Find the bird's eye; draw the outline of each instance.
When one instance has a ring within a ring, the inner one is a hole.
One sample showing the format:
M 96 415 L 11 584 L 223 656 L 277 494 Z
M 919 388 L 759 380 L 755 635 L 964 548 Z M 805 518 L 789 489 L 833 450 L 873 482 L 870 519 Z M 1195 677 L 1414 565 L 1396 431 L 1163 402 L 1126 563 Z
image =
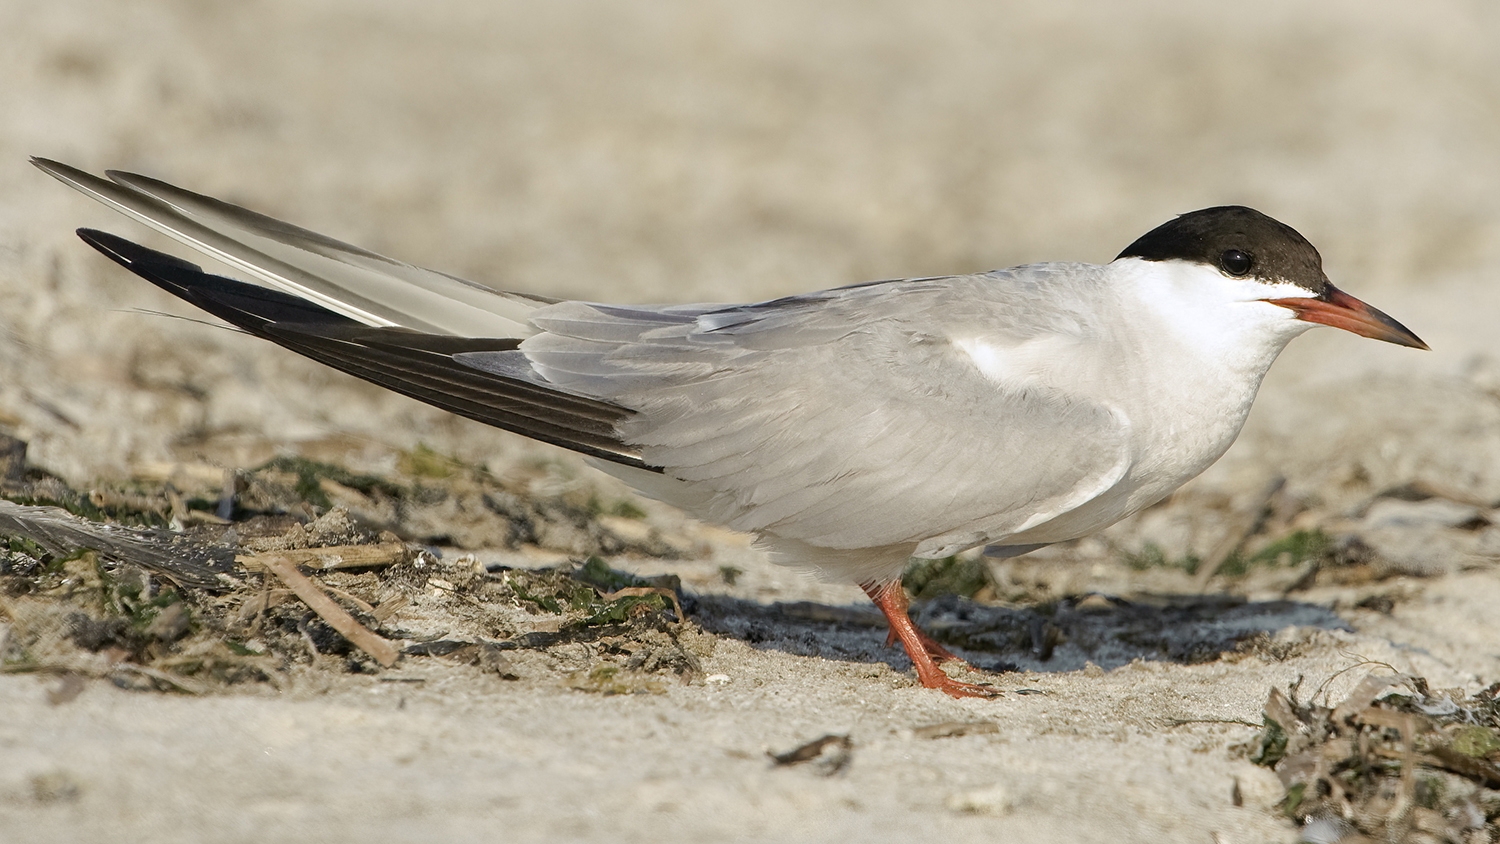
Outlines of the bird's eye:
M 1224 252 L 1220 258 L 1220 263 L 1223 270 L 1233 276 L 1244 276 L 1249 272 L 1253 263 L 1251 255 L 1239 249 L 1232 249 Z

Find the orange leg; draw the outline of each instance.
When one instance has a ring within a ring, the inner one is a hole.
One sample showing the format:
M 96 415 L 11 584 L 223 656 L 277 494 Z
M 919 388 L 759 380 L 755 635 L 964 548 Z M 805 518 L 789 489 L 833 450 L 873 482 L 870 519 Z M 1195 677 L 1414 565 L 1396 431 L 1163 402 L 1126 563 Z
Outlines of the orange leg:
M 952 679 L 937 666 L 939 662 L 962 661 L 914 625 L 909 616 L 909 602 L 899 580 L 884 584 L 867 583 L 861 586 L 885 616 L 890 626 L 887 646 L 899 639 L 917 671 L 919 681 L 927 688 L 939 689 L 954 698 L 973 697 L 992 698 L 1002 692 L 989 686 L 962 682 Z

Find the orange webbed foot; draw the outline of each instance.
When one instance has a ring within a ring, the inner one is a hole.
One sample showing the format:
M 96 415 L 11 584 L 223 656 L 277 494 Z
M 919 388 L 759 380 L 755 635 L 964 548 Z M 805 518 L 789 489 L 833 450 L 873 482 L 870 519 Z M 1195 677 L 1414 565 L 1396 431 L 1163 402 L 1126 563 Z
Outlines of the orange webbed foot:
M 919 679 L 924 687 L 939 690 L 951 697 L 959 699 L 966 698 L 975 698 L 990 699 L 1003 695 L 1003 690 L 986 684 L 969 683 L 957 680 L 938 670 L 936 677 L 923 676 L 919 671 Z
M 909 617 L 909 602 L 899 580 L 884 584 L 864 584 L 862 587 L 886 617 L 890 625 L 887 647 L 899 639 L 917 671 L 919 681 L 924 687 L 939 690 L 954 698 L 993 698 L 1002 694 L 1002 690 L 986 685 L 963 682 L 951 678 L 938 667 L 939 663 L 958 662 L 967 667 L 967 663 L 916 627 Z

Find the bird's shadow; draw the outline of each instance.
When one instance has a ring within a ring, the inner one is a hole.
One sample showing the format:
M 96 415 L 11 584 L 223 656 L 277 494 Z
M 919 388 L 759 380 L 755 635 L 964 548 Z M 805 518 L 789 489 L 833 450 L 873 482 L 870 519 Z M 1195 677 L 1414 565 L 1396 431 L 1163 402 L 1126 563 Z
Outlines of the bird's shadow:
M 925 631 L 982 670 L 1056 672 L 1080 670 L 1090 663 L 1108 670 L 1139 659 L 1193 665 L 1239 654 L 1255 654 L 1277 661 L 1294 656 L 1306 637 L 1277 635 L 1289 629 L 1304 628 L 1349 631 L 1351 626 L 1327 607 L 1288 600 L 1252 601 L 1225 595 L 1158 596 L 1125 600 L 1091 593 L 1025 608 L 997 607 L 947 594 L 914 608 L 914 618 Z M 803 603 L 768 605 L 725 596 L 699 595 L 692 616 L 702 628 L 717 635 L 740 639 L 757 648 L 855 662 L 883 663 L 900 672 L 912 665 L 899 646 L 887 648 L 885 620 L 873 606 L 866 608 Z

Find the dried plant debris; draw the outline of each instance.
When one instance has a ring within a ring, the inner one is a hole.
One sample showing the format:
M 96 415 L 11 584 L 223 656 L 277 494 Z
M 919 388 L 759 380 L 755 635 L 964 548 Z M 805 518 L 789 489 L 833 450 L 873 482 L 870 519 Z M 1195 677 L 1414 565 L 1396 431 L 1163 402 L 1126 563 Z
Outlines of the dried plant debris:
M 17 554 L 11 552 L 9 571 L 0 575 L 0 621 L 10 629 L 0 650 L 0 672 L 39 672 L 107 678 L 124 687 L 192 692 L 205 691 L 205 684 L 229 684 L 247 681 L 278 681 L 280 662 L 244 645 L 227 623 L 234 605 L 233 597 L 165 582 L 146 569 L 128 562 L 107 559 L 103 553 L 88 551 L 68 556 L 41 555 L 33 565 L 14 566 Z
M 810 763 L 813 769 L 822 776 L 833 776 L 846 770 L 852 760 L 854 745 L 848 735 L 828 734 L 781 753 L 766 752 L 774 766 L 782 767 L 801 765 Z
M 1271 567 L 1287 568 L 1311 564 L 1336 567 L 1349 564 L 1355 561 L 1349 549 L 1319 529 L 1294 530 L 1262 543 L 1253 551 L 1231 553 L 1218 571 L 1227 576 L 1243 575 L 1255 567 Z
M 602 662 L 585 671 L 578 672 L 570 684 L 572 688 L 605 695 L 634 694 L 663 694 L 667 688 L 661 682 L 650 675 L 624 669 L 613 663 Z
M 982 558 L 972 555 L 952 556 L 940 559 L 913 559 L 903 575 L 902 583 L 913 600 L 925 600 L 947 595 L 951 595 L 982 600 L 993 596 L 992 583 L 987 566 Z
M 36 562 L 38 556 L 27 552 L 34 550 L 45 556 L 64 556 L 82 549 L 93 549 L 116 559 L 143 567 L 178 584 L 207 590 L 222 591 L 231 583 L 223 577 L 231 572 L 233 554 L 227 549 L 202 546 L 167 531 L 135 529 L 88 521 L 57 507 L 23 505 L 0 499 L 0 535 L 12 537 L 13 546 L 7 565 L 14 566 L 22 556 Z
M 73 489 L 56 476 L 24 464 L 26 443 L 0 434 L 0 497 L 19 505 L 55 507 L 93 522 L 141 528 L 238 528 L 258 520 L 306 522 L 340 506 L 362 526 L 392 532 L 414 542 L 468 549 L 537 546 L 583 557 L 592 554 L 629 554 L 673 558 L 685 553 L 678 544 L 637 523 L 644 513 L 632 500 L 605 500 L 585 484 L 563 485 L 562 490 L 539 495 L 521 480 L 504 481 L 485 471 L 420 448 L 397 461 L 407 474 L 395 479 L 353 472 L 337 465 L 295 457 L 279 457 L 253 470 L 233 471 L 198 465 L 195 472 L 163 473 L 160 479 L 100 482 L 86 492 Z
M 1286 693 L 1273 688 L 1266 704 L 1264 730 L 1250 749 L 1250 761 L 1274 769 L 1287 791 L 1281 805 L 1288 816 L 1303 825 L 1303 841 L 1354 842 L 1377 841 L 1478 843 L 1500 841 L 1500 682 L 1471 697 L 1459 691 L 1434 691 L 1420 678 L 1397 674 L 1370 674 L 1337 706 L 1299 702 L 1297 684 Z
M 165 486 L 132 500 L 145 508 L 125 525 L 97 522 L 98 511 L 0 501 L 0 671 L 54 673 L 64 678 L 105 677 L 124 687 L 200 693 L 240 683 L 282 684 L 296 671 L 378 672 L 398 663 L 429 658 L 473 666 L 493 677 L 550 681 L 605 694 L 661 691 L 663 673 L 694 679 L 714 640 L 686 621 L 676 578 L 644 579 L 613 570 L 598 556 L 550 569 L 486 569 L 468 555 L 444 560 L 388 531 L 389 521 L 365 521 L 340 504 L 323 511 L 323 503 L 357 495 L 390 505 L 397 518 L 469 492 L 411 487 L 310 462 L 283 459 L 230 479 L 234 506 L 186 497 Z M 504 496 L 497 481 L 484 489 L 516 517 L 509 521 L 487 508 L 484 519 L 522 528 L 510 538 L 560 537 L 568 549 L 660 551 L 613 536 L 599 518 L 623 518 L 620 503 L 606 507 Z M 24 486 L 44 482 L 53 494 L 47 501 L 88 501 L 48 475 L 0 464 L 4 492 L 34 503 Z M 423 481 L 482 485 L 465 469 L 419 454 Z M 182 518 L 201 506 L 228 513 L 229 518 Z
M 995 734 L 999 732 L 999 724 L 992 721 L 960 722 L 955 721 L 949 721 L 915 728 L 912 732 L 914 737 L 920 739 L 934 739 L 986 734 Z
M 1314 491 L 1275 477 L 1254 496 L 1207 489 L 1184 490 L 1103 533 L 1118 560 L 1136 571 L 1149 572 L 1158 584 L 1169 583 L 1175 574 L 1198 593 L 1209 590 L 1211 580 L 1219 587 L 1262 594 L 1279 591 L 1285 594 L 1323 587 L 1363 586 L 1397 577 L 1429 577 L 1468 569 L 1493 567 L 1500 559 L 1500 521 L 1494 512 L 1498 502 L 1421 480 L 1384 488 L 1372 487 L 1350 467 L 1349 483 Z M 1001 594 L 1014 592 L 1016 584 L 1007 583 Z
M 166 487 L 153 488 L 134 483 L 126 483 L 109 490 L 92 490 L 87 493 L 72 489 L 61 478 L 26 463 L 27 443 L 0 433 L 0 496 L 15 506 L 59 509 L 91 521 L 100 522 L 107 520 L 116 524 L 134 527 L 161 528 L 169 525 L 172 505 Z
M 256 515 L 321 512 L 336 506 L 346 509 L 358 523 L 393 532 L 413 542 L 470 549 L 538 546 L 580 556 L 624 553 L 671 558 L 681 556 L 683 550 L 649 529 L 625 531 L 611 528 L 603 517 L 636 520 L 644 513 L 629 500 L 606 503 L 586 487 L 571 488 L 555 494 L 537 495 L 518 483 L 506 483 L 481 469 L 442 458 L 429 450 L 418 449 L 400 462 L 409 475 L 402 482 L 350 472 L 334 465 L 298 458 L 280 458 L 241 476 L 233 516 L 237 521 Z

